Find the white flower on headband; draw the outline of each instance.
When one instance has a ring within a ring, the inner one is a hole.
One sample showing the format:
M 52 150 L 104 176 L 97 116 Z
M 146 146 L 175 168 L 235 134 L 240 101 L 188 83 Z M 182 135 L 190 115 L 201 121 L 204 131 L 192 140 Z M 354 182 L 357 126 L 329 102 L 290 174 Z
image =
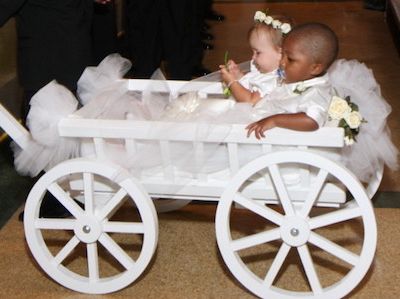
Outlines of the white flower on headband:
M 284 23 L 280 26 L 280 30 L 281 30 L 283 34 L 286 34 L 290 32 L 291 31 L 291 27 L 290 24 L 286 23 Z
M 270 16 L 266 16 L 265 21 L 264 22 L 268 25 L 269 25 L 275 20 Z
M 256 11 L 255 15 L 254 16 L 254 20 L 259 22 L 264 23 L 268 25 L 272 25 L 273 28 L 276 29 L 280 30 L 283 34 L 287 34 L 291 29 L 291 27 L 289 23 L 282 23 L 281 21 L 274 19 L 270 16 L 261 11 Z
M 260 11 L 257 11 L 255 14 L 254 19 L 255 21 L 264 22 L 267 16 L 265 15 L 266 14 Z
M 280 29 L 280 28 L 282 24 L 279 20 L 273 20 L 272 23 L 272 27 L 276 29 Z

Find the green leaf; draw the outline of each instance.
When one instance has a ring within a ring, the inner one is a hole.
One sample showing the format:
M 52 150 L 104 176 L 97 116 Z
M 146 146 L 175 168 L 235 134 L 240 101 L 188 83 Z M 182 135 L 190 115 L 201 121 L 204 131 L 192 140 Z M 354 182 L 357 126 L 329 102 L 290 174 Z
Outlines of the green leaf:
M 346 120 L 342 118 L 342 120 L 341 118 L 338 124 L 339 127 L 343 127 L 344 128 L 348 127 L 348 125 L 346 121 L 344 121 Z
M 226 97 L 230 97 L 231 96 L 231 92 L 229 88 L 228 87 L 224 87 L 223 92 L 223 93 Z M 224 63 L 226 68 L 228 69 L 228 58 L 229 52 L 227 51 L 225 51 L 224 58 Z

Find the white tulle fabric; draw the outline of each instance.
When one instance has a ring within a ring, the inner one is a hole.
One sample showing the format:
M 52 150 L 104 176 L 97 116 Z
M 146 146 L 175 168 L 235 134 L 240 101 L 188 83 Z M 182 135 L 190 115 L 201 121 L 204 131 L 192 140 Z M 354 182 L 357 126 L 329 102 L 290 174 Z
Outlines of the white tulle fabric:
M 121 57 L 119 54 L 111 54 L 106 57 L 103 60 L 98 66 L 92 66 L 86 68 L 78 81 L 78 86 L 77 91 L 79 99 L 82 105 L 86 105 L 88 103 L 100 93 L 104 92 L 106 90 L 110 90 L 115 89 L 113 85 L 118 84 L 118 80 L 122 78 L 129 70 L 132 66 L 130 61 Z
M 151 130 L 160 130 L 177 135 L 181 133 L 174 127 L 173 122 L 193 122 L 199 125 L 193 141 L 213 132 L 216 123 L 225 134 L 229 134 L 232 124 L 246 124 L 276 113 L 293 113 L 301 111 L 316 119 L 321 126 L 325 121 L 331 95 L 329 80 L 341 96 L 351 96 L 352 101 L 359 105 L 361 113 L 368 122 L 362 125 L 361 130 L 354 145 L 343 149 L 342 157 L 347 166 L 363 181 L 368 181 L 369 177 L 375 173 L 383 160 L 392 169 L 397 169 L 397 150 L 391 141 L 386 121 L 391 109 L 382 96 L 371 71 L 356 61 L 338 60 L 329 71 L 329 75 L 304 82 L 304 86 L 309 88 L 301 95 L 294 93 L 295 84 L 281 86 L 275 89 L 254 107 L 246 103 L 237 103 L 232 100 L 217 100 L 200 98 L 191 82 L 184 86 L 184 94 L 178 97 L 171 96 L 163 74 L 159 70 L 154 73 L 152 82 L 143 93 L 128 90 L 126 82 L 121 79 L 130 66 L 130 62 L 116 53 L 106 58 L 99 66 L 86 69 L 79 81 L 78 95 L 84 106 L 77 111 L 78 101 L 66 88 L 53 81 L 43 88 L 32 98 L 28 124 L 33 139 L 23 151 L 15 146 L 15 166 L 20 173 L 35 176 L 41 171 L 49 169 L 64 160 L 78 156 L 89 156 L 95 154 L 91 141 L 58 137 L 57 126 L 59 120 L 70 114 L 86 118 L 149 120 L 159 120 L 170 122 L 171 126 L 155 127 Z M 188 144 L 176 143 L 171 146 L 171 158 L 174 165 L 182 171 L 191 174 L 200 172 L 209 173 L 225 169 L 228 165 L 228 159 L 224 147 L 217 144 L 205 146 L 204 161 L 200 166 L 193 158 L 195 149 Z M 146 172 L 150 174 L 157 173 L 162 162 L 159 144 L 155 142 L 144 142 L 138 145 L 140 149 L 139 154 L 132 156 L 124 150 L 122 142 L 109 142 L 105 150 L 109 158 L 127 168 L 134 174 Z M 258 147 L 241 147 L 239 151 L 240 165 L 262 154 Z M 195 80 L 197 81 L 220 82 L 219 72 Z M 249 64 L 245 63 L 242 68 L 247 69 Z
M 31 134 L 31 138 L 23 150 L 18 147 L 15 143 L 13 144 L 15 169 L 21 174 L 34 177 L 42 171 L 50 168 L 64 160 L 79 156 L 79 141 L 72 138 L 64 138 L 59 136 L 57 125 L 60 119 L 74 112 L 78 106 L 78 102 L 74 96 L 68 89 L 54 81 L 52 81 L 36 93 L 32 98 L 30 103 L 31 107 L 27 119 L 27 124 Z
M 391 140 L 390 131 L 387 125 L 387 118 L 392 111 L 391 107 L 381 95 L 380 87 L 376 81 L 372 71 L 366 65 L 355 60 L 348 60 L 340 59 L 335 62 L 329 70 L 329 74 L 332 84 L 335 88 L 339 96 L 343 97 L 350 96 L 352 102 L 357 104 L 362 115 L 367 122 L 362 124 L 356 141 L 353 145 L 344 147 L 342 151 L 342 155 L 345 165 L 362 181 L 369 181 L 370 177 L 375 174 L 383 162 L 392 170 L 398 170 L 398 150 Z

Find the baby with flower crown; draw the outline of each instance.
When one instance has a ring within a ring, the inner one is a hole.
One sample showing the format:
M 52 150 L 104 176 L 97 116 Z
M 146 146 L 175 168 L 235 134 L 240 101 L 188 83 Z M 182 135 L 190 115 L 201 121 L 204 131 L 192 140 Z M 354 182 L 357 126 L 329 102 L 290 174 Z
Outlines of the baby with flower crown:
M 277 86 L 278 78 L 278 70 L 281 57 L 281 48 L 283 36 L 291 30 L 291 24 L 282 22 L 283 18 L 278 19 L 268 15 L 260 11 L 256 11 L 254 18 L 255 23 L 250 29 L 248 35 L 248 40 L 253 53 L 250 65 L 250 72 L 243 74 L 240 70 L 238 66 L 233 60 L 229 60 L 225 65 L 220 65 L 221 76 L 223 81 L 236 101 L 249 103 L 253 104 L 257 103 L 260 99 L 268 94 Z
M 282 72 L 283 83 L 266 96 L 256 103 L 254 107 L 261 119 L 247 126 L 248 135 L 254 133 L 257 138 L 265 137 L 264 131 L 277 127 L 303 131 L 313 131 L 324 125 L 328 117 L 328 110 L 334 91 L 330 83 L 327 71 L 336 58 L 338 51 L 338 40 L 336 35 L 328 26 L 318 23 L 306 23 L 293 28 L 284 39 L 282 46 L 282 58 L 280 63 Z

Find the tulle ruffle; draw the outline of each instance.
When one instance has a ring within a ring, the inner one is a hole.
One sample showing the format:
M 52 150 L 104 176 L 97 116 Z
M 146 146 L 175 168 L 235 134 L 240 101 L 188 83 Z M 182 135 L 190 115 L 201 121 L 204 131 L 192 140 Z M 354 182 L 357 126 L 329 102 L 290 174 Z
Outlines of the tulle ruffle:
M 345 164 L 361 181 L 367 182 L 380 168 L 382 163 L 385 163 L 391 170 L 398 170 L 398 150 L 391 140 L 390 130 L 387 125 L 387 118 L 392 111 L 391 107 L 381 95 L 380 87 L 376 81 L 371 70 L 361 63 L 355 60 L 348 60 L 340 59 L 335 62 L 329 70 L 331 81 L 339 96 L 343 97 L 350 96 L 352 102 L 358 105 L 360 113 L 367 122 L 363 123 L 357 136 L 357 140 L 353 145 L 342 148 L 342 157 Z
M 42 171 L 50 168 L 67 159 L 79 156 L 79 152 L 80 144 L 79 140 L 72 138 L 64 138 L 59 136 L 57 125 L 59 120 L 74 112 L 78 106 L 78 102 L 72 93 L 65 87 L 59 84 L 55 81 L 52 81 L 36 93 L 32 98 L 30 103 L 31 107 L 27 119 L 27 124 L 31 134 L 31 138 L 24 149 L 19 148 L 16 144 L 13 144 L 15 169 L 22 175 L 29 175 L 33 177 L 37 175 Z

